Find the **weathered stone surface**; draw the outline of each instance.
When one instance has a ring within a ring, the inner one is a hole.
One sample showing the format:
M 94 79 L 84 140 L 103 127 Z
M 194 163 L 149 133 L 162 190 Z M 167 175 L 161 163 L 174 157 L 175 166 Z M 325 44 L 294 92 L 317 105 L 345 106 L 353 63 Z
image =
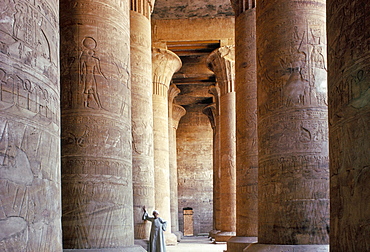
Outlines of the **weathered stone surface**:
M 145 252 L 146 250 L 141 246 L 131 246 L 127 247 L 121 248 L 97 249 L 64 249 L 63 252 Z
M 0 176 L 0 251 L 62 251 L 61 213 L 60 154 L 60 107 L 59 66 L 59 6 L 57 0 L 35 1 L 0 1 Z
M 331 193 L 330 197 L 331 203 L 331 210 L 330 247 L 331 251 L 369 251 L 370 247 L 369 235 L 370 231 L 370 211 L 370 203 L 369 199 L 370 193 L 369 183 L 370 175 L 370 157 L 369 153 L 370 145 L 370 79 L 369 75 L 370 69 L 370 35 L 369 25 L 370 5 L 369 1 L 351 1 L 341 0 L 335 1 L 331 0 L 327 2 L 328 18 L 328 48 L 329 52 L 328 67 L 328 85 L 330 138 L 330 157 Z
M 194 18 L 211 17 L 233 16 L 234 13 L 229 0 L 217 0 L 193 1 L 195 0 L 188 1 L 179 0 L 165 1 L 157 0 L 155 6 L 153 14 L 153 18 L 158 19 L 181 19 Z
M 220 222 L 220 227 L 221 233 L 216 235 L 216 241 L 227 241 L 226 236 L 228 237 L 234 233 L 235 236 L 236 226 L 236 169 L 235 165 L 236 157 L 236 137 L 235 84 L 235 71 L 234 67 L 235 61 L 235 50 L 234 46 L 224 46 L 211 53 L 208 59 L 208 67 L 215 72 L 216 77 L 220 90 L 219 104 L 220 108 L 220 116 L 219 120 L 220 126 L 220 149 L 219 153 L 220 161 L 220 179 L 219 183 L 220 195 L 220 205 L 221 211 L 228 214 L 222 214 L 222 219 Z
M 176 234 L 178 242 L 181 238 L 181 232 L 179 231 L 178 214 L 178 191 L 177 152 L 177 148 L 176 133 L 180 119 L 186 114 L 186 110 L 181 106 L 174 103 L 174 97 L 181 91 L 173 84 L 171 84 L 169 92 L 169 139 L 169 152 L 170 160 L 169 158 L 170 176 L 170 185 L 171 217 L 171 231 Z
M 329 250 L 329 245 L 280 245 L 260 244 L 252 244 L 247 247 L 247 248 L 242 251 L 245 252 L 280 252 L 284 251 L 285 252 L 297 252 L 295 251 L 304 252 L 328 252 Z
M 220 114 L 219 101 L 220 91 L 218 85 L 212 85 L 209 89 L 209 91 L 214 97 L 215 102 L 207 106 L 203 109 L 203 113 L 207 115 L 210 121 L 211 126 L 213 131 L 212 152 L 213 166 L 213 213 L 213 229 L 209 233 L 210 238 L 215 238 L 216 234 L 220 232 L 222 217 L 221 219 L 220 194 L 220 187 L 219 189 L 220 181 L 221 170 L 220 163 L 220 157 L 219 153 L 220 149 L 220 127 L 219 118 Z
M 133 203 L 132 180 L 131 109 L 129 7 L 129 3 L 124 1 L 108 0 L 95 2 L 89 1 L 73 1 L 61 0 L 61 29 L 62 73 L 61 77 L 62 89 L 62 162 L 63 232 L 64 248 L 68 249 L 109 248 L 128 247 L 134 245 L 134 235 L 132 211 Z
M 326 28 L 325 1 L 284 1 L 261 1 L 256 8 L 257 24 L 258 88 L 258 116 L 259 174 L 258 189 L 259 193 L 258 242 L 261 243 L 285 245 L 328 244 L 329 218 L 328 129 L 326 91 Z
M 184 223 L 183 212 L 184 208 L 193 208 L 194 235 L 204 233 L 208 233 L 212 228 L 212 193 L 213 189 L 212 184 L 212 129 L 210 126 L 209 119 L 201 112 L 205 105 L 193 105 L 191 106 L 184 106 L 186 109 L 186 113 L 181 119 L 177 131 L 177 147 L 178 157 L 177 161 L 178 169 L 179 212 L 179 224 L 180 230 L 183 230 L 183 221 Z
M 167 221 L 167 229 L 165 233 L 167 245 L 177 245 L 177 238 L 175 235 L 171 235 L 171 212 L 170 208 L 171 204 L 170 199 L 170 187 L 169 138 L 169 121 L 168 98 L 168 91 L 173 74 L 181 68 L 181 60 L 177 55 L 166 49 L 152 48 L 152 60 L 153 90 L 153 116 L 154 138 L 154 152 L 155 182 L 155 208 L 159 211 L 161 218 Z
M 255 4 L 251 0 L 249 5 L 245 5 L 243 10 L 236 18 L 236 23 L 235 30 L 236 34 L 235 57 L 235 79 L 236 101 L 236 164 L 236 189 L 236 235 L 239 237 L 257 237 L 258 233 L 258 149 L 257 126 L 257 71 L 256 48 L 256 27 Z M 228 244 L 228 252 L 237 251 L 230 249 Z M 236 1 L 241 5 L 241 1 Z
M 152 94 L 152 66 L 151 43 L 151 34 L 150 21 L 147 17 L 150 6 L 146 1 L 145 6 L 141 0 L 139 1 L 132 1 L 130 15 L 130 33 L 131 85 L 131 100 L 132 108 L 131 112 L 132 124 L 132 145 L 133 193 L 135 239 L 149 239 L 151 222 L 142 220 L 143 211 L 142 208 L 144 205 L 148 209 L 154 209 L 155 204 L 154 189 L 154 156 L 153 133 L 153 117 Z
M 152 27 L 153 43 L 171 41 L 175 41 L 220 40 L 222 43 L 222 45 L 230 44 L 234 44 L 234 26 L 235 22 L 234 17 L 229 17 L 227 18 L 218 18 L 190 19 L 183 19 L 179 20 L 165 19 L 152 19 Z M 180 26 L 183 29 L 179 29 Z

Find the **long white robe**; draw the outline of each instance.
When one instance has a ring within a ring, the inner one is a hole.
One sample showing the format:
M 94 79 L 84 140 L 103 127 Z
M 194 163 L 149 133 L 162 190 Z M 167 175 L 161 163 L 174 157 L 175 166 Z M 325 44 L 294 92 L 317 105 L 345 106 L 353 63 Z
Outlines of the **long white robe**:
M 146 220 L 153 222 L 152 223 L 150 235 L 148 247 L 148 252 L 166 252 L 165 241 L 164 235 L 163 231 L 165 231 L 167 226 L 167 222 L 158 217 L 158 218 L 150 217 L 146 211 L 141 219 Z

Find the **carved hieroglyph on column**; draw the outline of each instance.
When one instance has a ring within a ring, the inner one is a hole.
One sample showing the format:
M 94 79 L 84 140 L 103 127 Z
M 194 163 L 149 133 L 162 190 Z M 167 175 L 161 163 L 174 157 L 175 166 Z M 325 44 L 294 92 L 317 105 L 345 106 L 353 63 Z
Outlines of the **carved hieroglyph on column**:
M 370 189 L 369 185 L 370 175 L 370 81 L 370 19 L 370 2 L 365 0 L 359 1 L 337 0 L 330 0 L 327 7 L 328 13 L 328 89 L 330 133 L 329 137 L 330 143 L 331 212 L 330 249 L 334 251 L 369 251 L 370 217 L 370 200 Z
M 177 239 L 175 235 L 171 234 L 171 222 L 170 199 L 170 183 L 169 176 L 170 172 L 169 161 L 169 132 L 168 127 L 169 123 L 168 98 L 168 93 L 170 82 L 174 73 L 180 69 L 182 64 L 180 58 L 174 53 L 165 49 L 153 48 L 152 51 L 153 77 L 153 117 L 154 139 L 154 152 L 155 182 L 155 207 L 159 212 L 161 217 L 167 221 L 166 242 L 168 244 L 177 244 Z
M 256 10 L 257 25 L 256 32 L 257 36 L 258 114 L 258 145 L 259 150 L 258 177 L 259 206 L 258 221 L 258 241 L 261 245 L 251 246 L 252 251 L 263 244 L 276 244 L 275 248 L 280 251 L 284 245 L 306 246 L 313 251 L 328 250 L 329 213 L 328 134 L 326 88 L 327 73 L 326 68 L 326 25 L 325 0 L 309 1 L 297 1 L 283 0 L 281 1 L 260 1 Z
M 152 96 L 152 65 L 151 42 L 151 36 L 150 15 L 153 4 L 149 1 L 139 0 L 131 0 L 130 23 L 130 34 L 131 42 L 130 46 L 131 50 L 130 56 L 131 60 L 131 80 L 132 128 L 132 143 L 133 151 L 132 155 L 133 183 L 134 225 L 135 235 L 135 239 L 148 239 L 150 233 L 151 223 L 142 219 L 143 212 L 142 208 L 144 205 L 148 209 L 153 209 L 155 204 L 154 191 L 154 157 L 153 134 L 153 119 Z
M 255 14 L 256 6 L 255 1 L 241 0 L 234 0 L 233 5 L 237 14 L 235 22 L 235 80 L 236 102 L 236 159 L 236 237 L 231 238 L 227 244 L 228 252 L 239 251 L 248 246 L 249 243 L 257 241 L 258 229 L 258 155 L 257 122 L 257 89 L 256 36 L 256 18 Z
M 54 0 L 39 1 L 3 0 L 0 5 L 0 179 L 0 251 L 62 251 L 60 161 L 60 110 L 59 61 L 59 8 L 58 1 Z
M 209 56 L 207 60 L 208 67 L 215 73 L 220 90 L 220 99 L 219 103 L 220 109 L 220 142 L 221 140 L 219 156 L 220 156 L 221 178 L 219 186 L 220 192 L 220 206 L 221 210 L 228 214 L 222 215 L 222 219 L 220 222 L 220 230 L 222 231 L 215 236 L 216 241 L 227 241 L 231 236 L 235 236 L 236 226 L 235 228 L 236 214 L 236 176 L 235 176 L 236 143 L 235 132 L 236 127 L 235 122 L 235 90 L 234 86 L 235 70 L 234 68 L 235 50 L 234 46 L 224 46 L 212 52 Z
M 186 110 L 181 106 L 174 103 L 174 98 L 180 93 L 180 89 L 177 88 L 175 84 L 171 84 L 169 90 L 168 94 L 169 114 L 169 156 L 170 178 L 170 185 L 171 217 L 171 231 L 177 236 L 177 240 L 180 241 L 181 239 L 181 233 L 179 232 L 178 211 L 178 187 L 177 164 L 177 149 L 176 132 L 180 119 L 186 114 Z
M 219 186 L 221 177 L 219 155 L 220 146 L 219 117 L 219 106 L 218 102 L 214 102 L 203 109 L 203 113 L 208 116 L 213 132 L 213 153 L 212 151 L 213 157 L 213 230 L 210 230 L 209 235 L 214 240 L 216 233 L 220 232 L 220 228 L 222 219 L 221 217 L 220 198 L 220 190 Z M 212 85 L 209 90 L 210 93 L 217 97 L 219 94 L 219 90 L 218 86 Z M 218 100 L 217 98 L 213 100 Z
M 132 182 L 131 114 L 130 67 L 129 2 L 112 0 L 94 1 L 72 1 L 63 0 L 59 2 L 62 10 L 60 23 L 61 37 L 62 128 L 62 178 L 63 220 L 62 218 L 64 248 L 69 249 L 98 248 L 111 248 L 132 246 L 134 242 L 134 232 L 132 214 L 133 201 Z

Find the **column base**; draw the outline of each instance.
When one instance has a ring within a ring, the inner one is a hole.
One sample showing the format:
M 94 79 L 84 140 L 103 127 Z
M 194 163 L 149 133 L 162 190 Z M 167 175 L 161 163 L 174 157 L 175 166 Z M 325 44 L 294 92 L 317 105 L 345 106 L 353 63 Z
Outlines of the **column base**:
M 248 247 L 243 250 L 243 252 L 262 252 L 266 251 L 271 252 L 328 252 L 329 250 L 329 245 L 281 245 L 267 244 L 263 244 L 253 243 L 255 244 L 250 244 Z
M 176 246 L 177 244 L 177 236 L 173 233 L 164 233 L 166 246 Z
M 149 240 L 143 239 L 135 239 L 134 241 L 134 245 L 143 247 L 146 251 L 147 250 L 149 242 Z
M 220 232 L 215 235 L 215 242 L 227 242 L 231 237 L 236 236 L 236 233 L 234 232 Z
M 91 249 L 63 249 L 63 252 L 146 252 L 146 248 L 145 250 L 142 246 L 129 246 L 131 247 L 113 248 L 109 248 Z
M 216 234 L 222 232 L 219 230 L 212 230 L 208 232 L 210 233 L 209 234 L 208 237 L 212 239 L 214 239 L 216 235 Z
M 242 251 L 251 244 L 253 243 L 257 243 L 258 241 L 258 237 L 231 237 L 227 242 L 227 252 L 238 252 Z
M 176 231 L 172 233 L 175 234 L 177 237 L 177 242 L 180 242 L 183 236 L 183 233 L 180 231 Z

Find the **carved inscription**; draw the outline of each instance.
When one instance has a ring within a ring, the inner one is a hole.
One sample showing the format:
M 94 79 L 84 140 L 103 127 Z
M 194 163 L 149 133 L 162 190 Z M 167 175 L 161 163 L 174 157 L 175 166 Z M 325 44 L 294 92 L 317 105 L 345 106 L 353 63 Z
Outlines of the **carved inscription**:
M 259 242 L 264 243 L 287 244 L 328 244 L 329 214 L 329 160 L 328 156 L 329 148 L 327 103 L 327 73 L 325 11 L 325 1 L 279 1 L 278 6 L 265 0 L 257 9 L 257 23 L 262 22 L 257 28 L 258 86 L 258 105 L 259 195 Z
M 74 249 L 123 247 L 133 245 L 129 242 L 133 239 L 132 213 L 132 175 L 131 108 L 129 6 L 129 2 L 120 0 L 108 0 L 94 1 L 60 1 L 60 7 L 63 11 L 60 16 L 62 63 L 61 73 L 62 99 L 62 178 L 63 211 L 64 247 Z
M 370 214 L 365 209 L 369 208 L 369 199 L 370 192 L 367 185 L 370 178 L 370 157 L 368 153 L 370 146 L 369 136 L 370 114 L 370 81 L 369 77 L 370 69 L 370 34 L 369 25 L 370 3 L 366 1 L 357 1 L 353 2 L 341 0 L 336 1 L 330 0 L 328 4 L 328 22 L 329 72 L 328 83 L 329 98 L 330 142 L 331 203 L 331 212 L 330 247 L 332 251 L 368 251 L 368 234 L 370 230 L 368 226 L 362 224 L 370 222 Z
M 290 32 L 285 28 L 280 27 L 281 25 L 276 26 L 276 30 L 282 29 L 286 35 L 288 40 L 284 49 L 277 51 L 267 44 L 267 40 L 262 43 L 275 55 L 275 62 L 270 62 L 271 58 L 266 58 L 267 62 L 259 52 L 258 63 L 263 70 L 258 74 L 262 84 L 260 88 L 260 94 L 263 98 L 265 104 L 260 113 L 265 113 L 273 109 L 285 107 L 322 106 L 326 108 L 327 104 L 326 85 L 327 71 L 326 50 L 325 27 L 322 21 L 308 19 L 305 23 L 306 28 L 302 28 L 296 24 Z
M 60 226 L 60 210 L 61 206 L 60 197 L 60 146 L 59 133 L 60 129 L 59 74 L 59 11 L 57 2 L 53 0 L 35 0 L 31 1 L 15 0 L 0 1 L 0 203 L 0 251 L 62 251 L 62 232 Z

